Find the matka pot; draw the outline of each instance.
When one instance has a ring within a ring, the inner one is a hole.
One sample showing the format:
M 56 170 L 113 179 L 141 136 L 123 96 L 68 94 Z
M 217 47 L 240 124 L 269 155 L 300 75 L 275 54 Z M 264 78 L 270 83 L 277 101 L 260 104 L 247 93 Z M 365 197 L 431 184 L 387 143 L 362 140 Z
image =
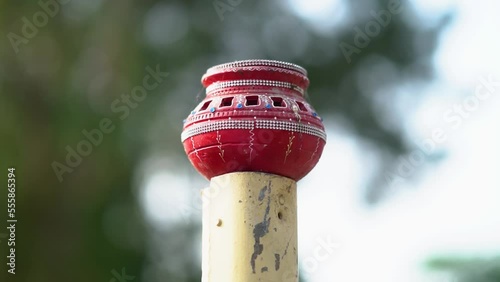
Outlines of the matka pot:
M 202 78 L 202 83 L 206 90 L 206 97 L 191 113 L 184 122 L 184 126 L 181 138 L 185 150 L 191 163 L 207 179 L 227 173 L 244 171 L 263 172 L 284 176 L 297 181 L 304 177 L 318 162 L 326 141 L 326 135 L 322 121 L 314 109 L 304 98 L 309 82 L 306 69 L 294 64 L 270 60 L 243 60 L 219 65 L 209 68 Z

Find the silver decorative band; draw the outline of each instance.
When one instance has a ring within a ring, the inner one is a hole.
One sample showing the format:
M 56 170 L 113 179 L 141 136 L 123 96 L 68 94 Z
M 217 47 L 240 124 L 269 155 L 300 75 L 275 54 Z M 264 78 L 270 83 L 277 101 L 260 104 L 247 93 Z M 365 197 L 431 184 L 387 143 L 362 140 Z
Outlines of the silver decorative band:
M 223 120 L 225 121 L 206 122 L 193 125 L 188 128 L 181 133 L 181 138 L 182 142 L 187 139 L 193 136 L 205 133 L 219 130 L 234 129 L 247 129 L 249 130 L 254 128 L 254 121 L 250 120 Z
M 302 75 L 307 76 L 307 71 L 302 67 L 298 65 L 291 63 L 280 61 L 270 60 L 256 59 L 251 60 L 244 60 L 227 63 L 214 66 L 208 69 L 206 73 L 207 75 L 215 73 L 223 69 L 242 68 L 240 67 L 264 66 L 282 68 L 293 70 L 302 74 Z
M 290 122 L 277 120 L 270 120 L 262 119 L 260 120 L 256 120 L 256 128 L 261 129 L 266 129 L 281 130 L 290 131 L 294 132 L 307 134 L 316 136 L 326 141 L 326 134 L 324 130 L 317 127 L 311 125 L 294 122 Z
M 321 129 L 312 125 L 276 120 L 226 120 L 222 121 L 206 122 L 193 125 L 184 130 L 181 135 L 181 139 L 183 143 L 187 139 L 196 135 L 202 134 L 219 130 L 236 129 L 245 129 L 250 130 L 255 129 L 260 129 L 281 130 L 307 134 L 319 137 L 326 141 L 326 133 Z
M 225 88 L 245 86 L 257 86 L 274 87 L 278 87 L 283 88 L 292 89 L 298 92 L 303 96 L 304 94 L 304 89 L 294 84 L 288 82 L 269 80 L 260 80 L 251 79 L 247 80 L 237 80 L 217 82 L 213 83 L 206 88 L 207 94 L 212 92 L 221 90 Z

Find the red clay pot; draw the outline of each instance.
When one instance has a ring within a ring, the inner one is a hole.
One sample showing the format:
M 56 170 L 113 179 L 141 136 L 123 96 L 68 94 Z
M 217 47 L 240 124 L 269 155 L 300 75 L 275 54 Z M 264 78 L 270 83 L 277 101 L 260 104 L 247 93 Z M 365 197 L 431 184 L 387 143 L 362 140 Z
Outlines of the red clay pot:
M 311 171 L 321 156 L 326 140 L 326 135 L 321 119 L 303 97 L 309 84 L 306 70 L 296 64 L 269 60 L 243 60 L 211 67 L 202 78 L 202 83 L 206 88 L 206 97 L 191 113 L 185 121 L 181 138 L 188 157 L 195 168 L 208 179 L 220 175 L 232 172 L 245 171 L 264 172 L 284 176 L 298 181 Z

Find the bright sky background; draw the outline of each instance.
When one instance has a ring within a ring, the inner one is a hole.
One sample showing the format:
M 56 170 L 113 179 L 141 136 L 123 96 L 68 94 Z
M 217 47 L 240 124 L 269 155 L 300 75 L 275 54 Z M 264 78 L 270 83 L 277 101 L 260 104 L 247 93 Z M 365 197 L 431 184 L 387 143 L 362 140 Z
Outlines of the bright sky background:
M 329 127 L 329 139 L 323 158 L 313 172 L 299 184 L 299 222 L 300 237 L 299 248 L 302 260 L 312 256 L 312 251 L 317 245 L 314 239 L 332 236 L 338 240 L 339 247 L 330 260 L 320 263 L 317 271 L 309 276 L 311 282 L 328 281 L 412 281 L 452 282 L 454 278 L 444 273 L 429 273 L 423 265 L 432 255 L 491 256 L 500 254 L 500 178 L 498 174 L 500 166 L 500 132 L 498 126 L 500 119 L 500 85 L 494 94 L 482 103 L 458 129 L 444 128 L 442 114 L 454 104 L 461 104 L 468 95 L 473 95 L 480 78 L 492 75 L 500 82 L 500 38 L 498 34 L 500 1 L 436 1 L 426 0 L 413 2 L 425 21 L 432 22 L 444 11 L 452 7 L 457 13 L 455 20 L 443 34 L 434 59 L 439 79 L 425 89 L 428 98 L 417 108 L 408 126 L 415 132 L 415 142 L 429 137 L 433 129 L 442 127 L 448 132 L 447 141 L 438 149 L 444 149 L 448 156 L 438 165 L 426 171 L 422 181 L 396 184 L 390 199 L 373 210 L 360 205 L 359 185 L 363 185 L 363 163 L 367 148 L 361 148 L 354 143 L 354 139 L 333 126 Z M 329 175 L 331 180 L 324 181 L 323 175 Z M 404 105 L 407 113 L 411 105 Z
M 310 260 L 320 238 L 334 238 L 339 246 L 327 261 L 319 262 L 315 271 L 303 271 L 311 282 L 339 281 L 360 282 L 372 281 L 453 282 L 453 278 L 443 274 L 429 273 L 424 267 L 425 262 L 434 255 L 458 254 L 462 256 L 491 256 L 500 254 L 500 133 L 498 125 L 500 118 L 500 85 L 492 96 L 481 103 L 457 129 L 443 126 L 442 116 L 447 109 L 464 101 L 468 95 L 473 95 L 480 78 L 492 75 L 500 82 L 500 54 L 499 18 L 500 0 L 480 1 L 423 0 L 412 2 L 422 15 L 422 21 L 430 24 L 443 12 L 451 8 L 456 11 L 456 18 L 443 33 L 434 60 L 438 79 L 424 89 L 413 90 L 427 93 L 426 98 L 416 109 L 411 105 L 400 103 L 407 114 L 409 109 L 415 110 L 407 125 L 415 142 L 429 137 L 434 128 L 443 127 L 447 134 L 447 141 L 438 148 L 448 155 L 440 163 L 418 171 L 424 175 L 419 182 L 412 181 L 396 184 L 388 200 L 374 208 L 365 207 L 361 201 L 361 187 L 366 184 L 367 163 L 371 163 L 369 148 L 363 148 L 337 123 L 327 123 L 328 142 L 321 160 L 315 169 L 299 183 L 299 249 L 301 261 Z M 164 170 L 146 179 L 143 202 L 152 221 L 163 225 L 199 215 L 198 211 L 190 211 L 192 193 L 182 187 L 192 186 L 185 176 L 172 175 Z M 288 0 L 297 7 L 294 12 L 316 24 L 336 14 L 340 19 L 345 11 L 341 0 L 320 1 Z M 325 181 L 324 175 L 331 177 Z

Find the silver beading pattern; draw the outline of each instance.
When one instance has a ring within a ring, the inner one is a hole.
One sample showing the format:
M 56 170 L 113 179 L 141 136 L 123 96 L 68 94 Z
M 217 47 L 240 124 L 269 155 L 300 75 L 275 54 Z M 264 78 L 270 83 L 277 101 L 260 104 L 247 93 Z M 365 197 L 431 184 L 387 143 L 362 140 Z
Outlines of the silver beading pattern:
M 193 125 L 182 132 L 181 137 L 182 142 L 187 139 L 196 135 L 202 134 L 219 130 L 234 129 L 244 129 L 251 130 L 255 128 L 260 129 L 282 130 L 312 135 L 320 138 L 326 141 L 326 135 L 325 131 L 317 127 L 311 125 L 293 122 L 290 122 L 278 120 L 247 120 L 241 121 L 233 120 L 229 120 L 210 122 L 205 122 Z
M 199 123 L 200 124 L 193 125 L 188 128 L 181 133 L 181 139 L 183 143 L 187 139 L 193 136 L 205 133 L 219 130 L 234 129 L 252 129 L 254 126 L 254 121 L 248 120 L 227 120 L 223 121 L 219 121 Z
M 292 89 L 298 92 L 303 96 L 305 91 L 300 87 L 294 84 L 288 82 L 269 80 L 262 80 L 250 79 L 248 80 L 236 80 L 228 81 L 216 82 L 210 85 L 206 89 L 207 93 L 209 93 L 221 90 L 225 88 L 235 87 L 248 86 L 258 86 L 273 87 L 277 87 L 289 89 Z
M 326 141 L 326 135 L 325 131 L 321 129 L 311 125 L 294 122 L 290 122 L 277 120 L 269 120 L 263 119 L 261 120 L 256 120 L 256 128 L 261 129 L 266 129 L 281 130 L 290 131 L 294 132 L 307 134 L 316 136 Z
M 231 62 L 214 66 L 208 69 L 206 73 L 208 75 L 215 73 L 223 69 L 229 69 L 245 67 L 260 66 L 274 67 L 279 68 L 283 68 L 293 70 L 300 73 L 305 76 L 307 76 L 307 71 L 302 67 L 298 65 L 292 63 L 280 61 L 270 60 L 256 59 L 251 60 L 244 60 Z

